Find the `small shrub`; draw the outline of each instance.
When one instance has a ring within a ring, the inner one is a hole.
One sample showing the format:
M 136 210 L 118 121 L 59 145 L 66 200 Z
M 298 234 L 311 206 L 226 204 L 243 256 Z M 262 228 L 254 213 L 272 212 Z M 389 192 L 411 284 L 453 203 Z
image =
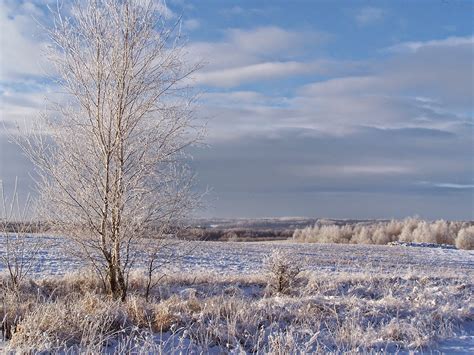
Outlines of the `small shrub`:
M 223 239 L 228 241 L 229 242 L 235 242 L 239 241 L 239 237 L 236 232 L 230 231 L 226 233 L 225 234 Z
M 375 244 L 384 245 L 382 244 L 387 244 L 391 241 L 388 235 L 386 234 L 384 230 L 380 228 L 381 229 L 376 229 L 374 233 L 373 234 L 373 239 L 375 242 Z
M 275 249 L 264 261 L 264 265 L 269 275 L 268 284 L 269 289 L 273 293 L 289 294 L 295 285 L 297 277 L 303 269 L 302 263 L 294 258 L 290 253 L 281 249 Z

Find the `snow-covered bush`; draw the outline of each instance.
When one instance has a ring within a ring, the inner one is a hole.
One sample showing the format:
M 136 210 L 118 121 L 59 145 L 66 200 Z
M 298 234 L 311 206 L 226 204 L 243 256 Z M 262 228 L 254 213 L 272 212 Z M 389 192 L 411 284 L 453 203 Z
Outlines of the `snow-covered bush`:
M 413 242 L 413 232 L 417 227 L 420 221 L 419 219 L 410 217 L 403 220 L 403 225 L 401 233 L 399 237 L 399 241 L 408 242 Z
M 303 265 L 300 261 L 293 257 L 293 255 L 288 252 L 281 249 L 275 249 L 270 255 L 265 258 L 264 263 L 265 268 L 268 273 L 268 288 L 273 293 L 290 294 L 295 284 L 297 277 L 303 269 Z
M 369 228 L 365 226 L 361 226 L 355 233 L 354 236 L 351 241 L 356 244 L 373 244 L 372 236 L 371 232 Z
M 471 226 L 460 230 L 456 239 L 456 247 L 459 249 L 473 250 L 474 248 L 474 226 Z

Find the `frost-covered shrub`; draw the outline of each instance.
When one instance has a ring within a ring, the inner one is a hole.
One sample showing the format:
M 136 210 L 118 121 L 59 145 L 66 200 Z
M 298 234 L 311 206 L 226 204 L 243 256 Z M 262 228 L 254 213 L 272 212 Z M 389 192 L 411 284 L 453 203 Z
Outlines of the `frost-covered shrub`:
M 430 226 L 431 233 L 435 239 L 436 243 L 443 244 L 454 244 L 454 239 L 450 233 L 449 222 L 442 220 L 438 220 L 433 223 Z
M 420 243 L 436 243 L 436 240 L 434 236 L 431 232 L 430 224 L 425 221 L 421 221 L 417 226 L 412 232 L 412 236 L 410 241 Z
M 316 224 L 313 226 L 309 226 L 302 229 L 297 229 L 294 231 L 293 238 L 294 239 L 298 241 L 307 242 L 320 242 L 322 241 L 318 240 L 319 234 L 319 226 L 320 225 Z
M 356 244 L 373 244 L 372 235 L 368 227 L 364 226 L 361 226 L 356 232 L 353 238 L 352 237 L 352 242 Z
M 303 264 L 288 252 L 281 249 L 276 249 L 270 255 L 265 258 L 264 263 L 265 268 L 268 273 L 268 288 L 273 293 L 287 294 L 291 292 L 296 282 L 297 277 L 303 269 Z
M 474 248 L 474 226 L 471 226 L 460 230 L 456 239 L 456 247 L 459 249 L 473 250 Z
M 338 226 L 334 225 L 330 225 L 328 226 L 324 226 L 320 227 L 319 232 L 320 238 L 323 242 L 330 243 L 337 243 L 341 242 L 341 240 L 345 239 L 344 236 L 343 229 Z
M 399 241 L 408 242 L 412 242 L 413 240 L 413 232 L 417 227 L 420 221 L 419 219 L 410 217 L 411 218 L 407 218 L 403 221 L 403 225 L 401 233 L 399 237 Z
M 404 221 L 391 220 L 388 224 L 385 225 L 385 229 L 386 233 L 391 240 L 394 237 L 396 237 L 401 234 L 403 228 L 404 222 Z

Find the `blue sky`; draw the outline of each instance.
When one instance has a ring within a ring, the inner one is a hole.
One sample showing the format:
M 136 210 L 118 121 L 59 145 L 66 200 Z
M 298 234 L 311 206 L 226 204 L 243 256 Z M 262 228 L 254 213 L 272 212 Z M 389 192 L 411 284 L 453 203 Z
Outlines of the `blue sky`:
M 189 61 L 204 60 L 207 64 L 195 77 L 195 84 L 203 93 L 197 114 L 208 121 L 208 148 L 194 150 L 192 164 L 198 174 L 200 188 L 211 187 L 213 192 L 208 196 L 209 208 L 200 213 L 207 216 L 238 217 L 286 216 L 292 215 L 344 218 L 384 218 L 417 215 L 427 218 L 474 219 L 473 66 L 474 41 L 473 34 L 474 2 L 445 0 L 374 1 L 204 1 L 170 0 L 162 6 L 164 16 L 172 21 L 182 15 Z M 1 2 L 0 118 L 7 128 L 15 120 L 32 119 L 44 106 L 44 96 L 54 95 L 54 90 L 44 78 L 48 65 L 40 58 L 45 42 L 33 18 L 47 23 L 46 1 L 7 1 Z M 0 136 L 0 178 L 8 183 L 16 176 L 22 177 L 23 185 L 31 186 L 26 174 L 30 167 L 3 132 Z

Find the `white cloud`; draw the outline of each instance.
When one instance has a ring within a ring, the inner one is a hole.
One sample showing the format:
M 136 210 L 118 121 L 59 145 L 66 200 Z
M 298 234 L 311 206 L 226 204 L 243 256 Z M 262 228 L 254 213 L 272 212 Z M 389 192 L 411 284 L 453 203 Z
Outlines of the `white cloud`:
M 238 6 L 233 6 L 233 7 L 226 9 L 225 8 L 222 12 L 226 14 L 236 15 L 240 15 L 240 14 L 244 13 L 244 9 L 242 7 Z
M 222 68 L 200 73 L 198 82 L 217 86 L 234 87 L 242 83 L 282 77 L 318 73 L 332 78 L 305 85 L 284 96 L 268 96 L 262 93 L 236 91 L 213 93 L 206 98 L 203 107 L 208 116 L 215 118 L 210 124 L 213 139 L 223 140 L 251 134 L 275 135 L 278 130 L 294 129 L 334 136 L 345 136 L 369 127 L 380 130 L 405 130 L 428 136 L 449 136 L 451 131 L 459 135 L 472 120 L 468 113 L 472 106 L 472 52 L 461 46 L 435 46 L 427 54 L 422 51 L 394 53 L 376 65 L 366 64 L 372 68 L 370 75 L 350 75 L 350 70 L 339 72 L 340 77 L 334 77 L 341 68 L 351 68 L 357 73 L 359 64 L 330 61 L 317 61 L 305 63 L 295 61 L 281 62 L 267 62 Z
M 183 28 L 190 31 L 198 29 L 201 25 L 200 21 L 197 19 L 188 19 L 183 22 Z
M 415 52 L 421 49 L 432 47 L 446 47 L 469 46 L 474 46 L 474 36 L 469 36 L 465 37 L 449 37 L 445 39 L 437 40 L 424 41 L 414 42 L 404 42 L 387 48 L 388 51 L 397 52 L 404 52 L 406 51 L 411 52 Z
M 233 87 L 245 83 L 279 78 L 313 72 L 318 69 L 318 65 L 313 63 L 293 62 L 267 62 L 232 68 L 219 70 L 208 72 L 199 73 L 195 76 L 197 84 L 211 85 L 221 87 Z
M 221 41 L 213 42 L 196 42 L 189 44 L 188 49 L 191 55 L 203 58 L 209 62 L 213 69 L 218 68 L 227 68 L 239 65 L 255 64 L 259 62 L 271 59 L 272 61 L 293 58 L 304 51 L 309 47 L 313 48 L 326 42 L 330 37 L 328 34 L 316 32 L 303 32 L 287 30 L 273 26 L 260 27 L 249 30 L 235 29 L 229 29 L 224 32 L 224 36 Z
M 250 30 L 234 29 L 227 30 L 223 40 L 218 42 L 203 42 L 191 43 L 188 47 L 188 54 L 190 59 L 204 59 L 208 64 L 197 77 L 199 83 L 216 86 L 230 87 L 244 83 L 277 77 L 307 73 L 320 67 L 321 63 L 297 61 L 293 59 L 303 53 L 307 47 L 312 47 L 320 45 L 329 39 L 329 35 L 323 33 L 290 31 L 274 26 L 261 27 Z
M 227 16 L 242 16 L 249 15 L 264 14 L 268 9 L 269 8 L 264 9 L 260 7 L 242 7 L 237 5 L 229 8 L 225 8 L 220 10 L 219 12 L 224 15 Z
M 201 100 L 207 104 L 211 104 L 217 106 L 236 106 L 240 107 L 250 105 L 270 105 L 276 103 L 273 98 L 267 96 L 261 93 L 253 91 L 231 91 L 233 92 L 228 92 L 206 93 L 201 96 Z M 281 101 L 277 103 L 281 105 Z
M 171 19 L 176 18 L 176 14 L 168 7 L 165 0 L 160 0 L 156 2 L 156 7 L 159 13 L 166 19 Z
M 294 99 L 293 106 L 305 111 L 309 122 L 313 121 L 316 128 L 323 129 L 333 129 L 340 132 L 351 131 L 358 126 L 368 126 L 380 128 L 423 128 L 445 130 L 452 130 L 461 123 L 472 120 L 468 113 L 472 110 L 472 98 L 474 94 L 472 83 L 472 52 L 471 39 L 448 38 L 443 40 L 418 42 L 410 47 L 418 49 L 394 53 L 383 62 L 379 62 L 370 75 L 356 76 L 344 76 L 308 84 L 301 88 Z
M 51 106 L 51 102 L 46 98 L 51 94 L 52 90 L 50 86 L 42 85 L 38 85 L 30 81 L 31 82 L 25 81 L 23 85 L 30 85 L 30 90 L 26 91 L 12 87 L 4 86 L 0 92 L 0 121 L 9 125 L 14 124 L 11 127 L 18 125 L 30 125 L 40 113 L 46 112 L 47 108 Z M 59 100 L 60 94 L 56 94 L 55 98 Z M 2 125 L 0 123 L 0 131 Z
M 381 86 L 387 87 L 377 76 L 373 75 L 374 76 L 351 76 L 331 79 L 324 81 L 307 84 L 300 89 L 301 94 L 312 97 L 319 96 L 340 95 L 344 94 L 361 93 L 361 92 L 370 93 L 379 92 Z
M 424 181 L 420 181 L 416 184 L 423 186 L 428 186 L 442 188 L 459 190 L 468 189 L 474 189 L 474 184 L 464 183 L 456 183 L 444 182 L 440 183 L 438 182 Z
M 0 2 L 0 46 L 1 50 L 0 61 L 0 80 L 5 81 L 17 80 L 29 76 L 43 76 L 48 67 L 47 63 L 42 57 L 46 45 L 39 36 L 38 25 L 33 18 L 33 15 L 38 16 L 42 13 L 32 2 L 27 6 L 16 8 L 5 2 Z
M 230 42 L 236 45 L 237 48 L 248 53 L 252 53 L 262 55 L 267 55 L 281 52 L 282 51 L 290 49 L 294 50 L 301 47 L 305 43 L 312 41 L 318 41 L 322 42 L 326 40 L 326 36 L 321 34 L 299 32 L 286 30 L 279 27 L 271 26 L 267 27 L 261 27 L 251 30 L 234 29 L 228 30 L 227 35 Z
M 437 183 L 433 186 L 445 188 L 460 189 L 472 189 L 474 188 L 474 184 L 464 184 L 446 183 Z
M 376 23 L 380 21 L 385 17 L 386 11 L 380 8 L 372 7 L 365 7 L 361 9 L 360 9 L 355 16 L 355 20 L 359 25 L 363 26 L 372 24 Z
M 344 164 L 333 165 L 301 166 L 294 168 L 298 175 L 302 175 L 307 177 L 343 175 L 344 176 L 362 176 L 366 175 L 370 176 L 377 175 L 401 175 L 414 173 L 416 170 L 413 166 L 403 165 L 398 165 L 400 162 L 393 162 L 390 164 L 371 164 L 369 165 L 362 163 L 356 165 Z
M 277 61 L 269 62 L 265 61 L 254 64 L 244 65 L 238 65 L 228 68 L 204 71 L 195 75 L 195 83 L 205 85 L 227 88 L 238 86 L 242 84 L 299 76 L 306 74 L 313 74 L 334 75 L 347 72 L 351 70 L 357 70 L 361 63 L 353 62 L 322 60 L 313 60 L 311 61 Z

